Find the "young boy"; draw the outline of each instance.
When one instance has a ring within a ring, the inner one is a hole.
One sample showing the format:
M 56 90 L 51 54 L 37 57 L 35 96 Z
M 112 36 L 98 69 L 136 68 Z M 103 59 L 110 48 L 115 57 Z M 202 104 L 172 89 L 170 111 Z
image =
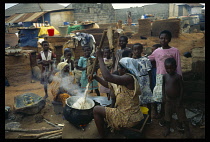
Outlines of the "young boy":
M 182 123 L 184 124 L 184 128 L 187 138 L 189 138 L 190 134 L 189 125 L 186 117 L 185 110 L 182 103 L 183 95 L 183 84 L 182 77 L 181 75 L 176 73 L 176 67 L 177 69 L 176 60 L 173 58 L 167 58 L 164 63 L 167 74 L 164 74 L 163 77 L 163 85 L 162 87 L 163 97 L 162 99 L 165 104 L 165 118 L 164 116 L 165 121 L 166 129 L 164 133 L 164 136 L 166 136 L 170 134 L 170 130 L 171 118 L 173 113 L 176 112 L 178 119 L 179 122 L 177 128 L 182 129 Z
M 41 51 L 38 55 L 37 59 L 37 63 L 42 65 L 41 74 L 41 78 L 40 83 L 43 84 L 44 84 L 45 97 L 43 98 L 47 98 L 48 97 L 47 88 L 47 84 L 51 82 L 52 81 L 51 79 L 53 70 L 53 66 L 51 65 L 55 62 L 54 61 L 52 61 L 56 59 L 56 55 L 49 50 L 49 45 L 48 41 L 43 41 L 41 45 L 42 45 L 43 49 L 43 51 Z
M 114 69 L 113 67 L 113 72 L 116 71 L 117 71 L 118 63 L 119 61 L 122 57 L 123 50 L 124 51 L 131 48 L 126 47 L 126 46 L 128 42 L 128 37 L 126 36 L 121 36 L 119 39 L 119 46 L 122 48 L 117 50 L 115 55 L 113 55 L 113 63 Z

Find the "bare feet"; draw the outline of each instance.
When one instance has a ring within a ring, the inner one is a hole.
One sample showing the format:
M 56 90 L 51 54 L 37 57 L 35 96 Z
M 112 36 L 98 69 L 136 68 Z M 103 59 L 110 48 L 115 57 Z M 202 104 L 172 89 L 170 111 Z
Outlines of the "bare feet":
M 166 128 L 163 134 L 165 137 L 169 135 L 170 133 L 170 128 Z

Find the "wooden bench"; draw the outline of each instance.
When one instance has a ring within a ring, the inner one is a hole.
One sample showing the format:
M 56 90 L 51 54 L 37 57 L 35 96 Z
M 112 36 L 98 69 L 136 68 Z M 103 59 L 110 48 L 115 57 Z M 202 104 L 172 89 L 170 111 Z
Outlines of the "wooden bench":
M 143 135 L 143 130 L 146 123 L 149 117 L 149 116 L 148 114 L 144 114 L 144 119 L 139 122 L 139 124 L 135 125 L 136 126 L 130 128 L 126 127 L 121 128 L 120 133 L 124 135 L 126 138 L 130 139 L 135 138 L 133 139 L 137 138 L 141 138 L 145 137 Z

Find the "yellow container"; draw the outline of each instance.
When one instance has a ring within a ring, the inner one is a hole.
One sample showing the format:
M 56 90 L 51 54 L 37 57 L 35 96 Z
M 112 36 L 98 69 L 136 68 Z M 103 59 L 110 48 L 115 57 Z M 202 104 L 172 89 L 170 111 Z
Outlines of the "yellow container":
M 140 109 L 143 114 L 148 114 L 149 109 L 146 107 L 144 107 L 140 106 Z

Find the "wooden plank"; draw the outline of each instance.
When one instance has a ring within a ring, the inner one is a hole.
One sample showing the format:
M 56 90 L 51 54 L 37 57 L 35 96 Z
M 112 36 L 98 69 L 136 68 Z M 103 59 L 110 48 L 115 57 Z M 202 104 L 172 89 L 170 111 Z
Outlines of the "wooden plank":
M 51 36 L 47 37 L 44 37 L 44 40 L 46 40 L 50 43 L 61 42 L 66 42 L 72 38 L 70 37 L 52 37 L 54 36 L 50 37 Z

